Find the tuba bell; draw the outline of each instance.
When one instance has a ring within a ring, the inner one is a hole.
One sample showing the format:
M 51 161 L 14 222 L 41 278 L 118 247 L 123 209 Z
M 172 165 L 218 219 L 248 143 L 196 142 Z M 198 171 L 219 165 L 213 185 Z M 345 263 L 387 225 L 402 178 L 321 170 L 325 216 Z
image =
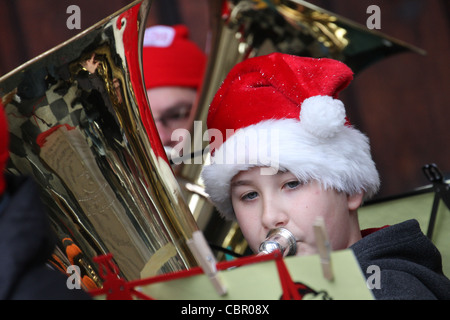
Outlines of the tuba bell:
M 199 226 L 203 231 L 207 239 L 218 247 L 218 259 L 224 259 L 224 249 L 229 249 L 237 255 L 245 254 L 247 245 L 236 223 L 221 219 L 208 199 L 200 175 L 203 166 L 208 160 L 208 139 L 202 137 L 206 129 L 206 121 L 209 104 L 222 81 L 234 65 L 248 58 L 278 52 L 317 58 L 325 57 L 339 60 L 347 64 L 357 74 L 370 65 L 389 56 L 403 52 L 411 52 L 424 55 L 425 51 L 379 32 L 372 30 L 305 1 L 297 0 L 210 0 L 209 4 L 210 16 L 210 39 L 208 64 L 196 110 L 191 119 L 195 124 L 191 130 L 194 139 L 186 149 L 193 155 L 193 159 L 184 157 L 177 169 L 178 180 L 184 191 L 187 202 Z M 180 159 L 180 155 L 172 152 L 171 157 Z
M 28 62 L 0 78 L 0 93 L 8 120 L 10 133 L 10 159 L 7 169 L 10 173 L 33 176 L 40 187 L 41 195 L 59 242 L 50 263 L 64 270 L 70 265 L 80 266 L 84 287 L 90 289 L 102 286 L 98 268 L 92 258 L 111 252 L 123 278 L 130 280 L 139 278 L 144 269 L 146 275 L 183 270 L 198 265 L 185 242 L 198 227 L 185 202 L 158 135 L 149 107 L 142 72 L 142 42 L 145 24 L 151 4 L 150 0 L 137 0 L 69 40 Z

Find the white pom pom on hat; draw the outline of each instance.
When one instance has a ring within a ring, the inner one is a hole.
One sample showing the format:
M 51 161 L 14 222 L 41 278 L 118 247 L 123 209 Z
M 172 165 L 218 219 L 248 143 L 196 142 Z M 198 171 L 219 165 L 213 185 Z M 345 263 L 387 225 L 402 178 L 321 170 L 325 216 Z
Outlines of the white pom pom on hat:
M 327 96 L 314 96 L 304 100 L 301 106 L 300 117 L 301 124 L 307 131 L 316 136 L 322 138 L 329 138 L 333 136 L 342 129 L 346 121 L 346 115 L 344 105 L 340 100 Z

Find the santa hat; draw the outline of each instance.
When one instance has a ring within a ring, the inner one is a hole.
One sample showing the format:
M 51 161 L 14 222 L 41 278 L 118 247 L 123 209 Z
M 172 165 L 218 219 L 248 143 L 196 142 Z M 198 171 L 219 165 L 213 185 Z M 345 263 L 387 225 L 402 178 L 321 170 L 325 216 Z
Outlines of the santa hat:
M 200 87 L 202 80 L 206 63 L 206 56 L 195 43 L 188 39 L 189 33 L 187 27 L 183 25 L 168 26 L 158 25 L 146 29 L 143 42 L 143 69 L 146 88 L 148 89 L 161 86 L 175 86 L 190 87 L 196 89 Z
M 7 162 L 9 158 L 9 138 L 8 125 L 4 108 L 0 101 L 0 195 L 2 195 L 5 189 L 6 185 L 4 175 L 4 171 L 6 167 Z
M 236 65 L 229 73 L 216 94 L 210 106 L 207 121 L 211 143 L 211 164 L 204 166 L 202 174 L 206 190 L 219 212 L 226 218 L 233 219 L 234 215 L 230 195 L 230 182 L 235 175 L 252 167 L 270 167 L 284 171 L 288 170 L 301 181 L 317 180 L 326 188 L 333 188 L 348 194 L 365 193 L 365 199 L 369 198 L 377 192 L 379 187 L 379 177 L 370 153 L 370 147 L 368 138 L 352 126 L 346 116 L 343 103 L 338 98 L 338 94 L 353 80 L 353 73 L 346 65 L 338 61 L 324 58 L 320 59 L 301 57 L 277 53 L 248 59 Z

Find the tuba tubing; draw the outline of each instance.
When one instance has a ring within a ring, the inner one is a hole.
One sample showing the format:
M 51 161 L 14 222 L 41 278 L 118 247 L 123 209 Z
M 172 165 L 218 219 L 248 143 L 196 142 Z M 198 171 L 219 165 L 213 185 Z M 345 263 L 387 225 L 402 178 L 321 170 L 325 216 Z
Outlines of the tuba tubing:
M 63 270 L 74 263 L 80 267 L 85 288 L 94 289 L 102 286 L 97 265 L 92 261 L 95 256 L 111 253 L 124 278 L 128 280 L 191 268 L 197 264 L 186 243 L 199 228 L 183 197 L 160 140 L 147 100 L 142 71 L 142 44 L 145 22 L 151 6 L 151 0 L 137 0 L 69 40 L 28 62 L 0 78 L 0 92 L 8 119 L 11 140 L 10 161 L 7 169 L 10 173 L 33 176 L 40 188 L 41 196 L 59 241 L 51 262 Z

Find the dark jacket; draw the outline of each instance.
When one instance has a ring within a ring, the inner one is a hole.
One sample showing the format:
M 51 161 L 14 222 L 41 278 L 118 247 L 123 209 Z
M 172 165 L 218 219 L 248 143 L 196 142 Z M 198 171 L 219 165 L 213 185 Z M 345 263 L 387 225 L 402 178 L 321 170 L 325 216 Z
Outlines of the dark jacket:
M 82 290 L 68 289 L 66 283 L 68 277 L 61 272 L 50 268 L 46 263 L 54 250 L 56 241 L 43 206 L 39 198 L 38 191 L 34 181 L 29 178 L 7 176 L 7 189 L 3 195 L 0 204 L 0 299 L 90 299 L 89 295 Z
M 372 265 L 379 267 L 380 273 L 380 289 L 371 289 L 376 299 L 450 299 L 450 280 L 442 273 L 442 261 L 440 253 L 434 245 L 422 232 L 416 220 L 410 220 L 379 230 L 366 236 L 351 247 L 355 254 L 366 277 L 373 276 L 372 271 L 367 273 L 368 267 Z

